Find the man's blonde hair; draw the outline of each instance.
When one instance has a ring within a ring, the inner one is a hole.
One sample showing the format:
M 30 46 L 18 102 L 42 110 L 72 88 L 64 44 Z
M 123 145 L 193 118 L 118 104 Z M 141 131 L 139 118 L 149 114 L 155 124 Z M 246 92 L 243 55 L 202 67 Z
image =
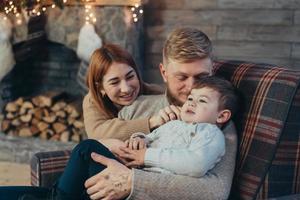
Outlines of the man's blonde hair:
M 168 37 L 164 45 L 163 52 L 163 60 L 164 64 L 168 64 L 172 60 L 181 63 L 188 63 L 193 62 L 197 60 L 209 57 L 212 58 L 212 45 L 210 40 L 206 34 L 199 30 L 194 28 L 178 28 L 173 31 Z

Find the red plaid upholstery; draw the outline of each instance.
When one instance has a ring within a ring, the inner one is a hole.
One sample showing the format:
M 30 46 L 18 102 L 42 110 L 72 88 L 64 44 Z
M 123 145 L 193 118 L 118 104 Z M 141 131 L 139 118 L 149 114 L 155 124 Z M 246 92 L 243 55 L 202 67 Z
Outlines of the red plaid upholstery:
M 230 199 L 264 199 L 286 195 L 300 193 L 300 91 L 299 87 L 300 71 L 295 71 L 289 70 L 272 65 L 248 63 L 236 61 L 219 61 L 214 63 L 215 75 L 223 77 L 231 81 L 238 89 L 241 94 L 242 100 L 242 108 L 234 120 L 237 127 L 239 139 L 239 150 L 238 150 L 236 171 Z M 70 152 L 38 153 L 32 161 L 32 185 L 50 186 L 62 171 Z
M 64 151 L 60 151 L 44 152 L 36 153 L 33 157 L 31 161 L 31 185 L 36 186 L 50 187 L 52 186 L 63 171 L 67 163 L 70 156 L 71 151 L 70 150 L 66 150 Z
M 226 78 L 232 82 L 237 88 L 243 98 L 243 111 L 234 120 L 238 130 L 239 138 L 239 145 L 236 170 L 231 194 L 231 198 L 236 199 L 263 199 L 292 194 L 300 192 L 299 182 L 300 164 L 300 92 L 299 88 L 300 72 L 288 70 L 275 66 L 263 64 L 254 64 L 235 61 L 219 62 L 215 63 L 215 74 Z

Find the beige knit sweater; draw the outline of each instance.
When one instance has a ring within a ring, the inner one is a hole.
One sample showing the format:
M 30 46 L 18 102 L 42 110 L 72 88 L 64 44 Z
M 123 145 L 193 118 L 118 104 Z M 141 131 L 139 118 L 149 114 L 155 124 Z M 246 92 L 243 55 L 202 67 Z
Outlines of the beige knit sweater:
M 122 120 L 117 118 L 110 118 L 105 115 L 104 111 L 99 109 L 94 102 L 90 92 L 84 97 L 83 104 L 83 113 L 85 129 L 89 138 L 98 140 L 101 139 L 114 138 L 119 139 L 124 141 L 130 137 L 132 133 L 139 132 L 150 133 L 149 122 L 149 116 L 144 117 L 139 119 L 131 120 Z M 143 94 L 156 94 L 161 93 L 165 90 L 157 85 L 153 84 L 144 84 Z

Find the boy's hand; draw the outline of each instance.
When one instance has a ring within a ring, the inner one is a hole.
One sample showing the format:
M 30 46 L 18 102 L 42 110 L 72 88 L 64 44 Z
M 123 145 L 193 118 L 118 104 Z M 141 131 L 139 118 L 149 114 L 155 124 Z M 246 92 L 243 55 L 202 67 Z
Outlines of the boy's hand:
M 131 138 L 125 141 L 125 146 L 130 149 L 135 150 L 143 149 L 146 148 L 146 144 L 145 139 L 137 136 L 138 137 Z
M 128 148 L 120 147 L 120 149 L 122 152 L 122 154 L 120 156 L 124 159 L 129 160 L 126 164 L 126 166 L 131 167 L 136 167 L 143 166 L 144 164 L 144 160 L 145 156 L 146 148 L 145 148 L 138 150 L 133 150 Z

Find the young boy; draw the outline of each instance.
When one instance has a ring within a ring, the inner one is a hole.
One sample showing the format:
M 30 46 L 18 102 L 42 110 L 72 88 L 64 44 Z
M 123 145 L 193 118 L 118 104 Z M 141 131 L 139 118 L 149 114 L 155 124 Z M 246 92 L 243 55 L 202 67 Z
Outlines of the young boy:
M 225 153 L 225 137 L 220 129 L 231 117 L 235 113 L 237 104 L 237 98 L 233 87 L 229 81 L 215 77 L 206 77 L 201 80 L 191 92 L 183 106 L 180 114 L 181 120 L 174 120 L 166 123 L 153 131 L 147 135 L 140 133 L 133 134 L 126 144 L 129 148 L 120 148 L 123 152 L 120 157 L 127 160 L 127 166 L 136 167 L 144 166 L 144 170 L 156 171 L 168 173 L 172 173 L 197 177 L 203 176 L 208 170 L 212 169 Z M 142 147 L 147 146 L 147 148 Z

